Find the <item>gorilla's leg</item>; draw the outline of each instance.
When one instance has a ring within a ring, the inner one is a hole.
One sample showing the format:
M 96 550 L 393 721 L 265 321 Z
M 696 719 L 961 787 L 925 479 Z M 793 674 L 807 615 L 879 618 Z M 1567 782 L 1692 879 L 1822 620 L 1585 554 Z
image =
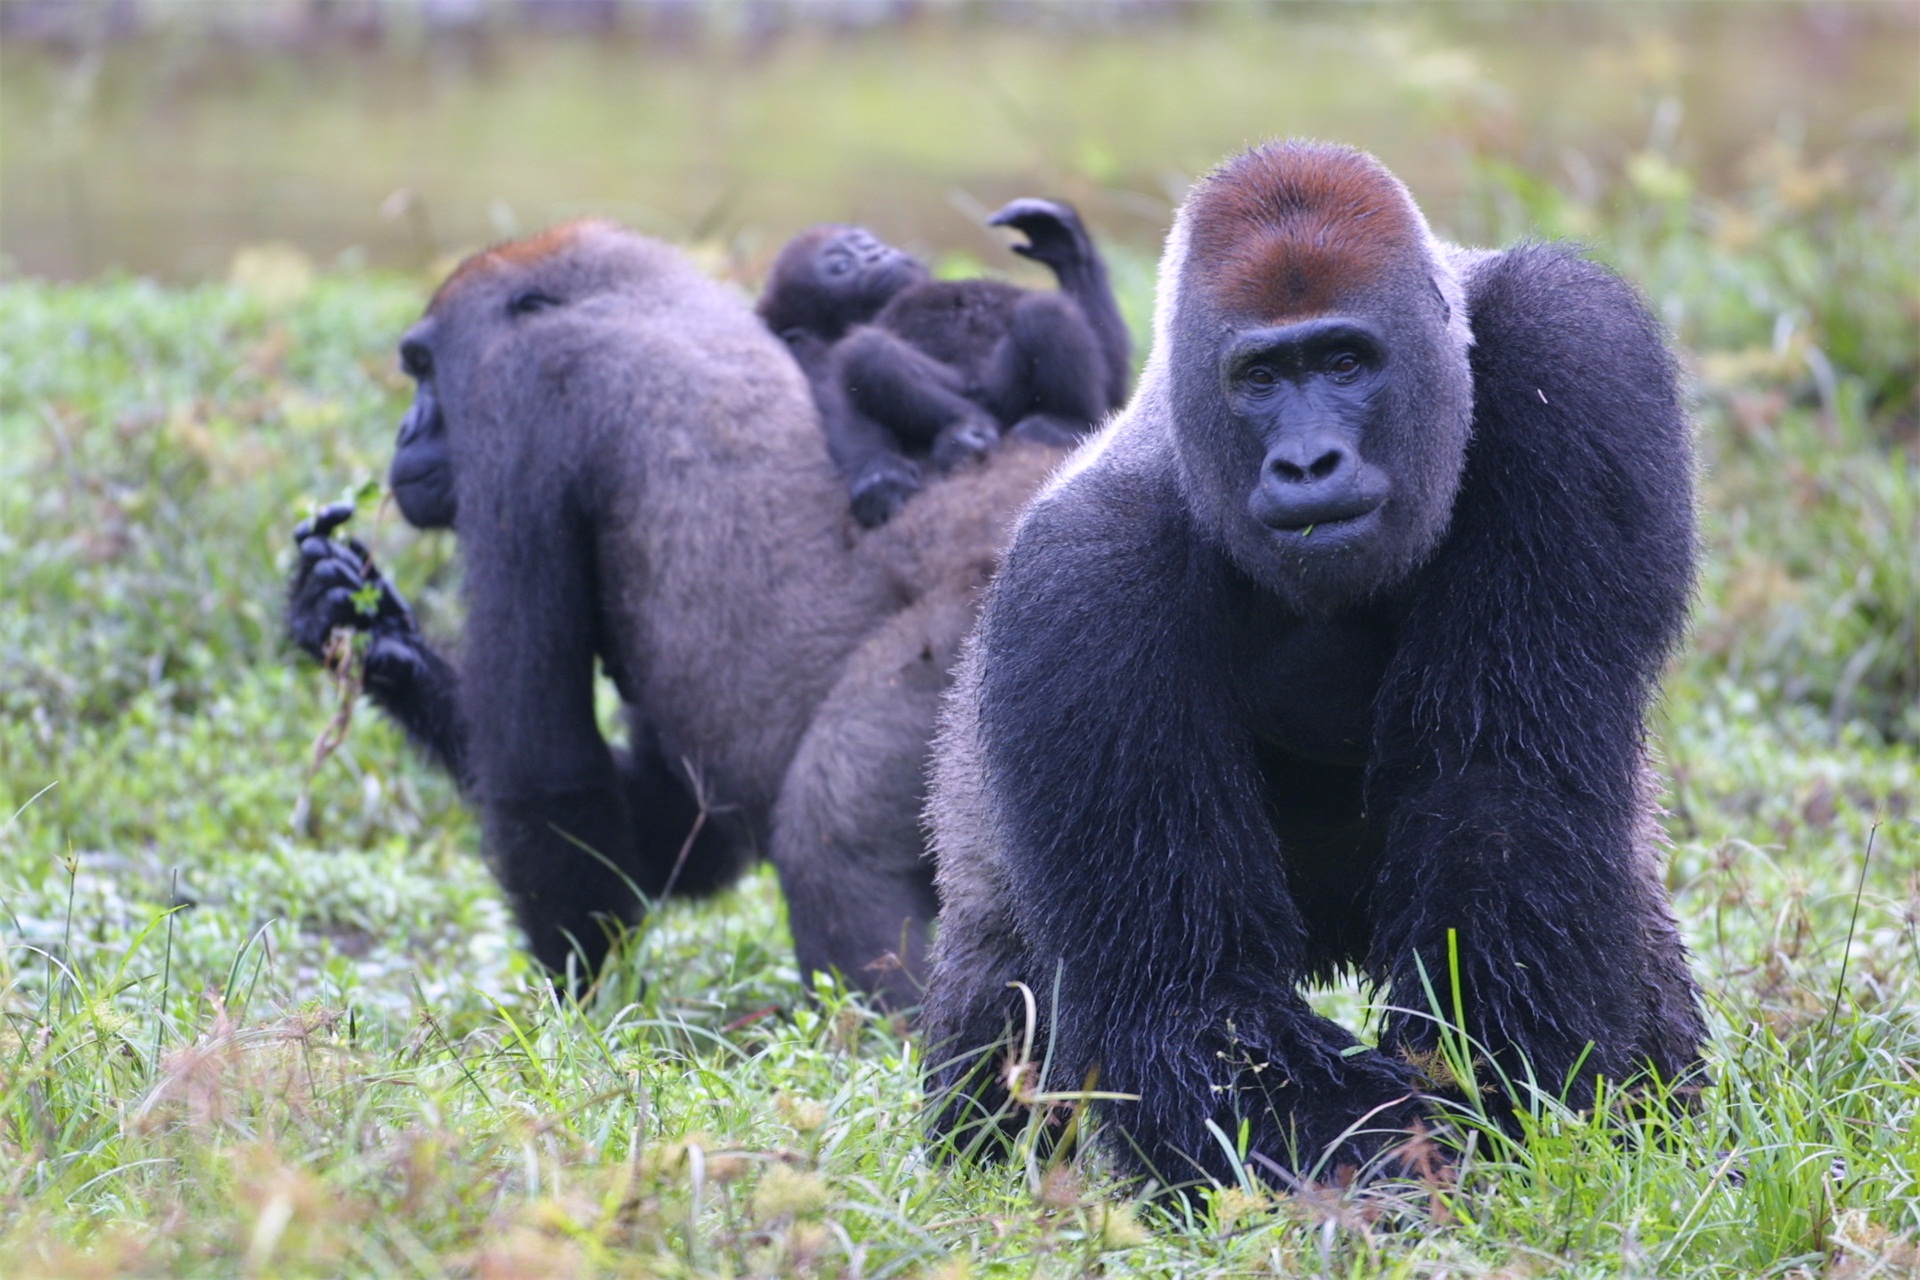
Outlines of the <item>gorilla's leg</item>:
M 681 769 L 668 762 L 651 729 L 635 710 L 628 708 L 629 747 L 615 750 L 616 766 L 633 823 L 638 887 L 649 898 L 706 896 L 732 883 L 752 858 L 751 842 L 733 813 L 708 810 Z
M 802 973 L 834 971 L 893 1010 L 919 1004 L 928 930 L 938 906 L 919 822 L 929 740 L 953 655 L 932 638 L 961 636 L 970 609 L 966 601 L 927 598 L 897 615 L 851 657 L 845 674 L 817 712 L 786 776 L 774 814 L 772 858 L 781 876 Z
M 992 351 L 984 381 L 988 400 L 1002 421 L 1013 423 L 1011 434 L 1049 444 L 1072 445 L 1105 414 L 1105 362 L 1095 336 L 1076 303 L 1062 295 L 1041 293 L 1027 296 L 1015 306 L 1007 331 Z
M 868 325 L 849 334 L 835 350 L 841 384 L 852 406 L 890 432 L 905 447 L 928 450 L 934 466 L 941 471 L 991 450 L 999 438 L 999 425 L 992 413 L 967 397 L 965 379 L 957 369 L 922 352 L 888 331 Z

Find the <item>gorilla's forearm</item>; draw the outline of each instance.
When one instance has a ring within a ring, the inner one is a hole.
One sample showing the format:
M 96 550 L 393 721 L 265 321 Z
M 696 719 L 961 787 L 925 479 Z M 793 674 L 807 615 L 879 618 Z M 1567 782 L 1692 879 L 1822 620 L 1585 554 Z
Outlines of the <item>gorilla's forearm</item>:
M 960 374 L 952 367 L 920 351 L 905 340 L 879 327 L 870 326 L 857 330 L 838 346 L 835 357 L 840 382 L 852 407 L 885 426 L 900 442 L 918 448 L 930 448 L 945 427 L 982 415 L 984 411 L 968 397 Z
M 417 634 L 375 635 L 367 651 L 365 689 L 378 707 L 399 727 L 418 750 L 455 780 L 463 793 L 471 791 L 466 730 L 459 709 L 459 676 L 456 667 Z
M 638 918 L 645 906 L 633 851 L 632 826 L 621 791 L 611 772 L 600 784 L 536 796 L 488 798 L 481 804 L 487 856 L 526 933 L 532 955 L 558 979 L 566 975 L 572 958 L 577 982 L 595 975 L 608 952 L 615 929 Z
M 1497 1086 L 1491 1107 L 1502 1115 L 1531 1082 L 1581 1108 L 1591 1104 L 1596 1079 L 1627 1080 L 1650 1065 L 1663 1080 L 1680 1080 L 1694 1070 L 1705 1030 L 1649 849 L 1637 848 L 1631 813 L 1566 787 L 1523 787 L 1485 766 L 1452 775 L 1400 803 L 1372 896 L 1376 927 L 1365 968 L 1396 996 L 1379 1043 L 1400 1058 L 1429 1062 L 1441 1044 L 1442 1021 L 1472 1029 L 1478 1087 Z
M 609 834 L 612 849 L 633 849 L 632 858 L 621 858 L 623 873 L 647 897 L 703 895 L 734 880 L 746 860 L 735 832 L 725 817 L 706 813 L 698 797 L 638 727 L 632 748 L 610 746 L 617 803 L 610 803 L 600 824 Z M 457 668 L 427 642 L 416 637 L 377 638 L 368 650 L 366 692 L 424 756 L 454 779 L 464 797 L 474 798 L 468 732 L 459 708 L 460 676 Z
M 1062 292 L 1073 298 L 1084 314 L 1097 340 L 1106 365 L 1105 395 L 1108 409 L 1117 409 L 1125 403 L 1131 379 L 1131 339 L 1115 298 L 1105 263 L 1089 242 L 1087 254 L 1054 267 Z

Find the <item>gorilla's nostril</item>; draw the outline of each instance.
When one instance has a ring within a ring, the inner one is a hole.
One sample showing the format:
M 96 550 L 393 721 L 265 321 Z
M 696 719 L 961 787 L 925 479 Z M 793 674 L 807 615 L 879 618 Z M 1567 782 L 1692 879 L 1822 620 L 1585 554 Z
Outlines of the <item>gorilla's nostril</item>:
M 1314 480 L 1326 479 L 1340 468 L 1344 460 L 1344 454 L 1338 450 L 1332 450 L 1323 454 L 1312 463 L 1307 474 Z
M 1296 485 L 1315 484 L 1329 479 L 1343 470 L 1348 458 L 1347 450 L 1338 447 L 1320 449 L 1317 453 L 1311 448 L 1303 450 L 1295 449 L 1269 456 L 1268 471 L 1276 479 L 1284 483 Z

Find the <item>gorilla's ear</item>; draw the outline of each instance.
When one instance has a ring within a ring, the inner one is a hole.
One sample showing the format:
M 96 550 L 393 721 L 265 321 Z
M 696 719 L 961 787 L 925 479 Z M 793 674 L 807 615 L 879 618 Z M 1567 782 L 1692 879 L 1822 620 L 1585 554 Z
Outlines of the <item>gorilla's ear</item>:
M 1438 278 L 1429 275 L 1428 282 L 1442 309 L 1442 324 L 1450 323 L 1452 317 L 1452 310 L 1445 293 Z

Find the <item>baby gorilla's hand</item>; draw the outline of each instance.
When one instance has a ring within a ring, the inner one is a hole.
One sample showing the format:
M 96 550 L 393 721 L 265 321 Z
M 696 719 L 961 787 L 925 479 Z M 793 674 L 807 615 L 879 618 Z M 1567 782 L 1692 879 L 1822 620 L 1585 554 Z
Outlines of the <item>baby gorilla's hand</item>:
M 943 428 L 936 437 L 930 453 L 930 461 L 937 470 L 946 472 L 963 463 L 991 452 L 1000 440 L 1000 424 L 991 416 L 982 412 L 969 415 Z
M 1028 243 L 1010 245 L 1013 252 L 1057 268 L 1091 258 L 1093 251 L 1091 240 L 1074 209 L 1065 203 L 1030 197 L 1013 201 L 987 218 L 989 225 L 1012 227 L 1028 236 Z

